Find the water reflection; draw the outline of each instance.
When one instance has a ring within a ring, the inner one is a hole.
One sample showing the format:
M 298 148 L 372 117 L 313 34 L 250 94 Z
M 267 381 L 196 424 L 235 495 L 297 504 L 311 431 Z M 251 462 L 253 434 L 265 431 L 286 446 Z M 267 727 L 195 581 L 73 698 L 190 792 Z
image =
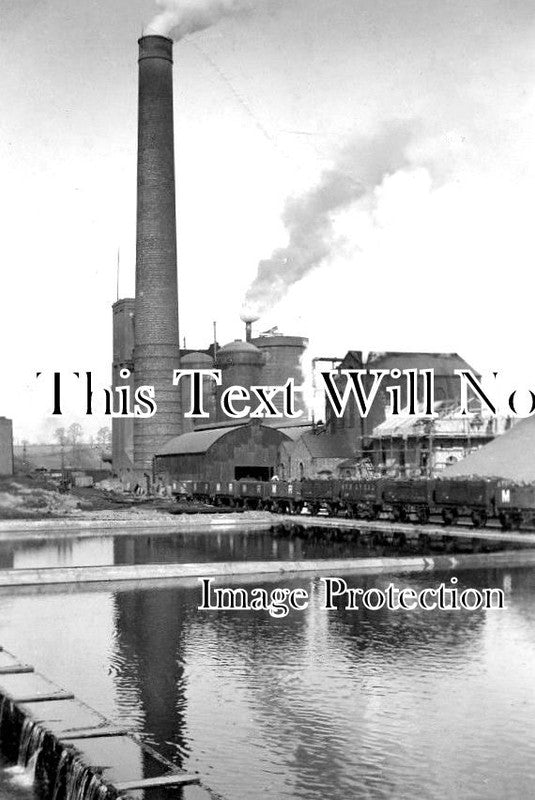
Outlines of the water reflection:
M 115 597 L 116 614 L 115 619 L 117 634 L 114 641 L 113 680 L 119 691 L 120 702 L 128 708 L 135 703 L 141 712 L 146 739 L 165 757 L 172 758 L 181 768 L 188 751 L 187 740 L 183 732 L 186 702 L 186 684 L 183 659 L 185 622 L 183 616 L 183 604 L 179 603 L 176 590 L 164 590 L 156 592 L 135 592 L 121 593 Z
M 498 800 L 531 796 L 535 782 L 534 680 L 535 646 L 535 570 L 482 570 L 458 574 L 460 588 L 506 587 L 509 592 L 505 611 L 480 612 L 326 611 L 321 609 L 322 585 L 318 579 L 303 578 L 275 585 L 306 588 L 313 599 L 308 609 L 279 620 L 254 612 L 198 612 L 200 589 L 172 588 L 30 597 L 0 597 L 0 641 L 48 671 L 46 662 L 56 664 L 53 676 L 104 712 L 136 727 L 144 739 L 182 768 L 198 770 L 208 784 L 230 800 L 283 800 L 287 798 L 345 800 L 353 796 L 374 799 L 423 797 L 435 800 L 446 796 Z M 398 588 L 408 585 L 418 590 L 450 579 L 433 573 L 391 578 Z M 391 579 L 348 576 L 348 585 L 385 588 Z M 86 638 L 83 646 L 75 635 L 73 619 Z M 58 664 L 57 652 L 66 654 Z
M 319 529 L 294 538 L 286 534 L 279 538 L 269 531 L 252 530 L 207 532 L 193 531 L 168 534 L 137 534 L 131 535 L 62 537 L 30 540 L 0 541 L 0 569 L 17 569 L 55 567 L 206 562 L 246 560 L 300 560 L 362 557 L 397 554 L 400 550 L 392 545 L 373 545 L 368 537 L 358 541 L 354 531 L 342 531 L 340 541 L 324 540 Z

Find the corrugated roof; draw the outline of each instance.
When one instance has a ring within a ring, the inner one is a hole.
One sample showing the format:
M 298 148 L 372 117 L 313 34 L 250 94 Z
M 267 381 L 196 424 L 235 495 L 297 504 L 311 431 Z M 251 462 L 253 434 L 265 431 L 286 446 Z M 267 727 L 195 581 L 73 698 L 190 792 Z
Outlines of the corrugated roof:
M 313 429 L 313 425 L 305 426 L 283 426 L 274 426 L 278 431 L 282 433 L 286 436 L 293 441 L 295 441 L 300 438 L 304 434 L 309 432 Z
M 233 426 L 223 423 L 220 427 L 215 427 L 196 430 L 174 437 L 166 443 L 156 455 L 175 455 L 198 454 L 206 453 L 212 445 L 225 435 L 244 427 L 244 424 L 237 424 Z M 273 426 L 262 425 L 259 427 L 265 427 L 274 428 L 285 437 L 290 439 L 294 438 L 293 431 L 287 428 L 280 429 Z M 256 422 L 251 423 L 248 419 L 245 425 L 254 426 Z M 301 433 L 305 428 L 296 429 Z M 299 438 L 296 433 L 295 438 Z
M 315 434 L 317 433 L 309 432 L 302 435 L 301 439 L 309 451 L 312 458 L 340 458 L 345 459 L 354 456 L 354 450 L 345 436 L 339 434 L 331 435 L 327 433 Z
M 205 453 L 214 443 L 227 434 L 239 428 L 241 426 L 215 428 L 207 430 L 195 431 L 190 432 L 174 437 L 166 443 L 156 455 L 175 455 L 196 454 Z
M 250 424 L 250 418 L 244 418 L 242 419 L 236 419 L 220 420 L 216 422 L 209 422 L 205 424 L 200 424 L 195 426 L 195 432 L 200 431 L 209 430 L 213 430 L 232 427 L 238 427 Z

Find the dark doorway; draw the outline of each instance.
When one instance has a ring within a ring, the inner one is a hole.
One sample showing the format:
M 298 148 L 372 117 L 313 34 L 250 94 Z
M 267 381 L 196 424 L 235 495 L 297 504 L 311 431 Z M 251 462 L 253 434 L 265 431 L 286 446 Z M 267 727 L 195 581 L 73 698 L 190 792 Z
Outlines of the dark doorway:
M 249 479 L 261 481 L 269 481 L 273 474 L 273 468 L 256 466 L 236 466 L 234 470 L 234 476 L 236 480 L 245 479 Z

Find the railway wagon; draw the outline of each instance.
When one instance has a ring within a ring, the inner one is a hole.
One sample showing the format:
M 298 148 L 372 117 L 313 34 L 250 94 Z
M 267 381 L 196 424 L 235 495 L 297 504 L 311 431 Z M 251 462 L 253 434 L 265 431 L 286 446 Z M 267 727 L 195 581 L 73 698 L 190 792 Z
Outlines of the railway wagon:
M 409 522 L 414 514 L 419 522 L 425 525 L 429 520 L 431 509 L 431 503 L 432 481 L 417 478 L 415 479 L 383 479 L 378 482 L 378 502 L 384 512 L 389 512 L 394 521 Z
M 359 479 L 355 480 L 345 480 L 340 482 L 340 488 L 339 492 L 341 509 L 347 511 L 348 516 L 355 518 L 376 519 L 381 511 L 381 501 L 379 495 L 379 489 L 380 481 L 368 479 Z
M 266 482 L 249 479 L 242 479 L 235 482 L 235 496 L 236 504 L 247 509 L 255 509 L 263 507 L 265 495 Z
M 432 514 L 440 514 L 446 526 L 454 524 L 463 517 L 470 517 L 474 526 L 483 527 L 489 519 L 498 519 L 504 529 L 519 528 L 524 524 L 535 527 L 535 484 L 516 484 L 504 480 L 475 478 L 463 479 L 398 479 L 380 478 L 379 479 L 276 481 L 260 481 L 251 479 L 229 480 L 217 482 L 188 480 L 176 482 L 172 487 L 176 497 L 234 507 L 269 510 L 278 513 L 299 514 L 306 504 L 311 514 L 315 515 L 323 508 L 329 515 L 368 519 L 377 519 L 382 513 L 400 522 L 417 521 L 424 525 Z
M 300 481 L 271 481 L 264 483 L 263 509 L 278 513 L 282 513 L 295 514 L 300 512 L 303 506 L 301 487 Z
M 211 484 L 211 490 L 212 502 L 217 506 L 229 506 L 233 507 L 236 503 L 237 481 L 230 481 L 216 481 Z
M 503 529 L 519 528 L 524 523 L 531 526 L 535 525 L 535 486 L 531 484 L 516 484 L 498 480 L 495 490 L 495 509 Z
M 201 501 L 210 502 L 211 498 L 211 483 L 208 481 L 195 481 L 195 480 L 191 482 L 191 492 L 192 496 Z
M 472 479 L 468 480 L 450 479 L 438 479 L 433 482 L 432 499 L 436 511 L 440 512 L 446 525 L 455 524 L 460 516 L 470 516 L 475 527 L 484 526 L 488 519 L 496 516 L 495 495 L 498 481 L 485 479 Z
M 194 499 L 203 502 L 210 502 L 211 496 L 211 485 L 209 481 L 180 480 L 173 483 L 173 494 L 177 500 L 183 499 L 190 500 Z
M 174 481 L 172 485 L 172 493 L 174 497 L 178 500 L 183 499 L 188 499 L 192 497 L 191 486 L 193 482 L 190 480 L 182 480 L 178 481 Z
M 305 479 L 301 481 L 301 496 L 302 500 L 307 506 L 311 514 L 316 515 L 322 507 L 326 507 L 330 514 L 335 514 L 339 510 L 340 504 L 340 481 L 335 479 L 331 480 L 311 479 Z

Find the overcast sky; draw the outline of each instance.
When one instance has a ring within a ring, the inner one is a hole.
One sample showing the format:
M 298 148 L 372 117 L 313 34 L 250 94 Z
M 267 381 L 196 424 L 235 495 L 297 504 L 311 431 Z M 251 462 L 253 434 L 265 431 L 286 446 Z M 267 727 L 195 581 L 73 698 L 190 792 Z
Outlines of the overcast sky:
M 177 174 L 180 332 L 188 347 L 207 347 L 216 319 L 220 344 L 243 335 L 239 307 L 260 261 L 288 242 L 281 216 L 287 199 L 308 193 L 348 146 L 364 141 L 386 178 L 334 217 L 334 241 L 324 262 L 298 282 L 258 324 L 259 331 L 276 324 L 283 332 L 310 337 L 310 355 L 343 355 L 348 349 L 457 351 L 481 370 L 525 367 L 535 387 L 532 332 L 535 186 L 535 4 L 530 0 L 260 0 L 245 11 L 175 44 L 175 107 Z M 36 391 L 35 370 L 91 370 L 103 386 L 109 381 L 111 353 L 111 304 L 115 300 L 117 248 L 121 253 L 120 294 L 132 297 L 134 286 L 137 80 L 137 38 L 155 10 L 150 0 L 1 0 L 0 177 L 2 281 L 0 299 L 1 414 L 14 418 L 16 437 L 46 438 L 58 420 L 43 420 L 50 407 L 49 392 Z M 388 126 L 401 121 L 409 131 L 403 162 L 389 167 L 381 138 Z M 63 422 L 69 424 L 83 404 L 79 401 Z M 88 430 L 102 426 L 101 416 L 83 425 Z

